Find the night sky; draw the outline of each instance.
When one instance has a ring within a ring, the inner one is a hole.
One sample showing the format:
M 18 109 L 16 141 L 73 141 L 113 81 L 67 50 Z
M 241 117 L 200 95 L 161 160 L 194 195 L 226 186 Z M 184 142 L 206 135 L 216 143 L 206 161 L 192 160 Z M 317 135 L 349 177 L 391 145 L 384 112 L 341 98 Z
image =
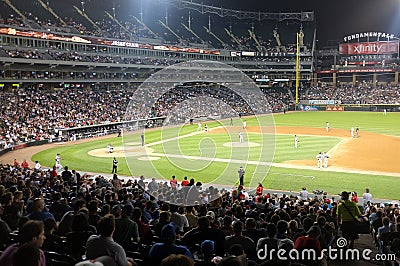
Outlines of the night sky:
M 314 11 L 316 16 L 317 28 L 317 36 L 319 43 L 319 47 L 325 46 L 330 40 L 337 41 L 342 41 L 342 38 L 348 34 L 369 31 L 379 31 L 391 33 L 398 37 L 400 36 L 400 0 L 278 0 L 212 0 L 192 0 L 195 2 L 214 5 L 220 7 L 252 11 L 273 12 L 286 12 L 291 11 L 295 12 L 304 11 Z

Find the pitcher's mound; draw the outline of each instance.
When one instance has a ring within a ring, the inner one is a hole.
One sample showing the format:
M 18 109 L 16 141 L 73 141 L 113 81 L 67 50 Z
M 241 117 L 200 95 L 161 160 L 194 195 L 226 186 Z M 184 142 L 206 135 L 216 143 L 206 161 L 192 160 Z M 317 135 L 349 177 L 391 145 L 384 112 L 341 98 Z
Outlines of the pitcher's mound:
M 228 147 L 253 147 L 260 146 L 260 144 L 252 142 L 242 142 L 244 143 L 236 142 L 227 142 L 223 144 L 223 146 Z

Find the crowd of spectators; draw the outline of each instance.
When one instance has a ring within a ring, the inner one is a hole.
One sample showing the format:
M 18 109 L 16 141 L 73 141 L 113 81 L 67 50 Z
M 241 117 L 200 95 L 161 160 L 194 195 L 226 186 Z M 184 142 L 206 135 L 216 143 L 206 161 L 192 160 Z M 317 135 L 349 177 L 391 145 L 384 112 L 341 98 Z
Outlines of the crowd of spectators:
M 48 90 L 41 88 L 33 89 L 19 90 L 14 93 L 4 93 L 1 95 L 3 103 L 0 108 L 1 119 L 0 126 L 2 148 L 9 147 L 19 143 L 25 143 L 31 141 L 55 138 L 59 129 L 111 123 L 123 121 L 124 113 L 134 91 L 129 89 L 101 90 L 74 90 L 70 89 L 62 90 Z
M 51 90 L 40 88 L 21 89 L 13 93 L 2 93 L 1 97 L 4 104 L 0 106 L 0 113 L 2 118 L 0 124 L 0 140 L 1 148 L 11 147 L 17 144 L 40 140 L 56 139 L 58 130 L 62 129 L 105 124 L 127 120 L 166 116 L 170 124 L 182 123 L 191 118 L 224 118 L 262 113 L 283 111 L 293 104 L 293 97 L 287 88 L 272 87 L 267 89 L 262 89 L 263 94 L 268 102 L 268 106 L 264 104 L 265 110 L 256 110 L 261 99 L 248 100 L 243 94 L 240 98 L 233 90 L 218 86 L 210 85 L 202 86 L 194 85 L 183 87 L 176 87 L 150 99 L 148 95 L 136 95 L 136 98 L 143 98 L 143 102 L 133 101 L 135 114 L 125 117 L 128 105 L 132 97 L 135 93 L 135 89 L 121 87 L 114 89 L 67 89 Z M 344 104 L 399 104 L 399 87 L 394 85 L 377 85 L 374 89 L 369 83 L 358 86 L 346 85 L 342 84 L 335 88 L 327 85 L 311 87 L 304 93 L 300 91 L 300 100 L 337 100 Z M 140 108 L 144 105 L 150 108 Z
M 288 265 L 273 252 L 263 253 L 265 247 L 289 251 L 295 249 L 299 251 L 309 247 L 319 254 L 323 248 L 338 248 L 335 240 L 341 235 L 348 237 L 341 226 L 351 220 L 344 213 L 344 204 L 353 211 L 353 205 L 357 207 L 358 197 L 350 199 L 348 192 L 342 192 L 340 197 L 329 197 L 325 194 L 311 196 L 304 187 L 298 195 L 272 194 L 257 189 L 255 194 L 246 191 L 242 186 L 230 191 L 211 186 L 205 187 L 199 182 L 185 179 L 181 182 L 173 176 L 171 181 L 131 177 L 121 180 L 116 174 L 110 179 L 100 176 L 81 175 L 76 170 L 34 169 L 14 161 L 14 165 L 0 165 L 0 235 L 0 246 L 3 251 L 0 260 L 0 264 L 16 260 L 15 255 L 23 252 L 29 243 L 38 253 L 25 259 L 25 263 L 30 260 L 40 261 L 41 265 L 51 265 L 57 253 L 57 261 L 68 261 L 70 265 L 85 259 L 93 260 L 106 255 L 118 265 L 165 265 L 166 260 L 186 259 L 185 265 L 231 265 Z M 400 218 L 398 204 L 373 203 L 372 195 L 366 190 L 363 206 L 357 216 L 361 213 L 370 220 L 372 237 L 380 250 L 388 249 L 395 253 L 400 250 L 399 242 Z M 307 259 L 291 260 L 292 265 L 321 265 L 331 258 L 325 256 L 316 261 Z
M 398 85 L 390 84 L 378 84 L 374 87 L 372 83 L 361 83 L 357 85 L 347 84 L 340 84 L 335 87 L 325 84 L 309 88 L 307 93 L 302 96 L 302 99 L 311 100 L 334 100 L 339 101 L 344 104 L 399 104 L 400 102 L 399 98 L 400 94 Z

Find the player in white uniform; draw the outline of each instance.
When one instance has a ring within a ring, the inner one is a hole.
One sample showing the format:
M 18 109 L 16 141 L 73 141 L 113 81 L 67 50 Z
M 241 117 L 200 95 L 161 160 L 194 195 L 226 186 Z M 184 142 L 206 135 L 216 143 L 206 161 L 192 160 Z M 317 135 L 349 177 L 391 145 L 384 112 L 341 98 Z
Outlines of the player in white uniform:
M 197 131 L 201 131 L 202 130 L 202 126 L 201 122 L 198 122 L 198 126 Z
M 351 137 L 354 138 L 354 128 L 353 126 L 350 130 Z
M 298 145 L 299 141 L 297 135 L 295 135 L 294 138 L 294 147 L 297 148 L 298 148 Z
M 322 162 L 323 156 L 321 152 L 316 156 L 316 157 L 318 164 L 318 168 L 322 168 Z
M 329 157 L 327 153 L 323 153 L 324 167 L 325 168 L 327 168 L 328 164 Z
M 384 108 L 383 115 L 386 116 L 387 112 L 386 108 L 385 110 Z
M 326 122 L 326 131 L 328 134 L 329 130 L 329 122 Z
M 242 143 L 244 142 L 243 137 L 243 133 L 241 132 L 239 132 L 239 142 Z
M 108 143 L 107 150 L 108 148 L 108 153 L 113 153 L 113 148 L 110 143 L 109 145 Z
M 243 124 L 243 129 L 246 129 L 247 125 L 247 123 L 244 119 Z
M 61 171 L 62 170 L 62 166 L 60 162 L 61 160 L 60 154 L 57 154 L 55 158 L 56 163 L 55 164 L 56 167 L 58 171 Z

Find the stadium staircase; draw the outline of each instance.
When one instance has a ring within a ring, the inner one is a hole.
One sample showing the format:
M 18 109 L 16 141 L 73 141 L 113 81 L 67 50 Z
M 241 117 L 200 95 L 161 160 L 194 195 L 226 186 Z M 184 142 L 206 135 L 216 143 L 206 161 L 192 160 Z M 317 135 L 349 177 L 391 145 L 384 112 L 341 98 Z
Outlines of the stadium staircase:
M 208 34 L 216 39 L 222 46 L 222 47 L 229 48 L 227 47 L 231 48 L 223 41 L 215 34 L 211 31 L 212 30 L 208 28 L 204 26 L 203 26 L 205 30 Z
M 50 6 L 46 5 L 43 1 L 39 0 L 37 0 L 40 5 L 46 10 L 54 17 L 59 21 L 61 22 L 63 26 L 67 26 L 66 22 L 60 17 L 56 14 L 56 13 Z
M 134 33 L 130 31 L 126 28 L 113 16 L 108 12 L 106 10 L 105 13 L 110 20 L 115 23 L 124 31 L 128 33 L 130 34 L 128 35 L 132 35 Z
M 160 37 L 150 29 L 143 21 L 139 20 L 136 16 L 132 15 L 129 16 L 132 17 L 137 23 L 143 27 L 143 29 L 147 30 L 152 36 L 158 39 Z
M 160 25 L 161 25 L 167 30 L 181 42 L 184 42 L 184 40 L 176 33 L 166 24 L 164 23 L 160 20 L 158 21 Z
M 109 35 L 108 33 L 103 31 L 87 14 L 74 5 L 75 6 L 73 6 L 75 10 L 76 10 L 78 14 L 85 18 L 96 30 L 106 36 L 110 36 Z
M 183 23 L 180 24 L 189 32 L 198 39 L 201 43 L 205 43 L 201 38 L 201 37 L 196 34 L 191 28 L 187 26 Z

